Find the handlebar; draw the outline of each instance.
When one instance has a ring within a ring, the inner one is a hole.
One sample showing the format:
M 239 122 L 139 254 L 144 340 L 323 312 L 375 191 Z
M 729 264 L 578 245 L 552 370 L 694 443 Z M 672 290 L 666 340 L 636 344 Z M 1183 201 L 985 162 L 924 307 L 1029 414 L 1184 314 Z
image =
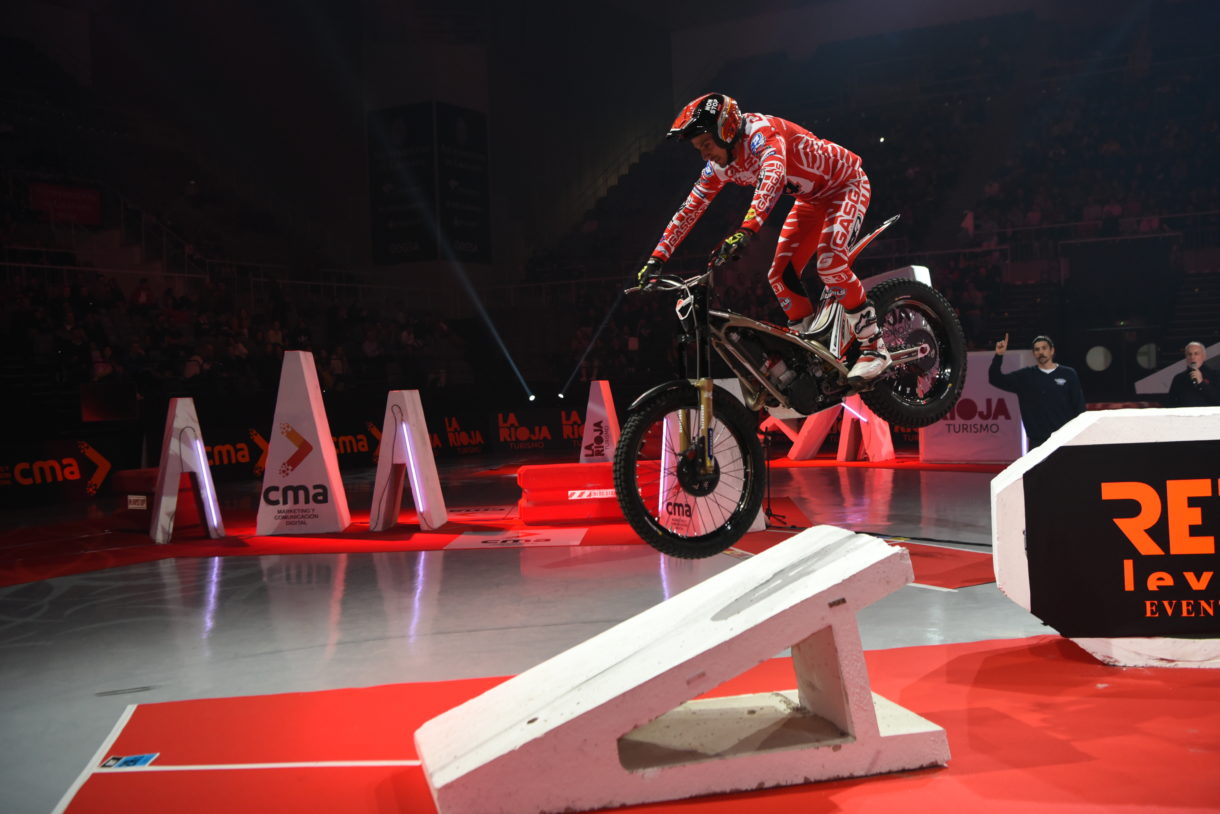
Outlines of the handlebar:
M 665 274 L 654 278 L 644 285 L 635 286 L 624 290 L 624 294 L 654 291 L 665 291 L 683 289 L 696 285 L 704 285 L 709 281 L 712 270 L 710 263 L 708 270 L 701 274 L 685 279 L 675 275 Z

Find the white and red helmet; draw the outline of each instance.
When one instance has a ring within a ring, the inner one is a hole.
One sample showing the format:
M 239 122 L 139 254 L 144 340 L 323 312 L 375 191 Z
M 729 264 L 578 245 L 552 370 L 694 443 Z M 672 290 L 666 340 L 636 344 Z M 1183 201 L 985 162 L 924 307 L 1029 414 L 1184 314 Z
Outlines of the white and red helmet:
M 725 94 L 710 93 L 699 97 L 687 104 L 678 115 L 671 126 L 666 138 L 689 139 L 704 133 L 710 133 L 718 145 L 728 150 L 740 134 L 742 122 L 741 111 L 736 101 Z

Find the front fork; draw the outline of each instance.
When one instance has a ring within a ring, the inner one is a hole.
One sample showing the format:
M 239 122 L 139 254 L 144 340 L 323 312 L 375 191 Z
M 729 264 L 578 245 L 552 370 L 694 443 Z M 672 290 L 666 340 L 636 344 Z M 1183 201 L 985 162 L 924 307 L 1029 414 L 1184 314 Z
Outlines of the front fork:
M 711 425 L 713 417 L 713 381 L 709 376 L 698 379 L 697 385 L 699 393 L 699 433 L 703 455 L 702 463 L 705 474 L 709 474 L 713 471 L 712 452 Z
M 713 472 L 711 428 L 713 417 L 713 395 L 714 383 L 710 377 L 703 377 L 694 382 L 698 393 L 697 434 L 692 438 L 691 411 L 682 409 L 678 413 L 678 435 L 680 448 L 688 453 L 692 448 L 692 442 L 698 442 L 695 448 L 701 455 L 701 462 L 702 475 Z
M 707 476 L 714 471 L 712 452 L 711 426 L 713 419 L 713 398 L 714 384 L 711 374 L 711 351 L 709 335 L 707 288 L 701 285 L 692 292 L 693 302 L 685 316 L 680 315 L 685 333 L 682 344 L 692 343 L 695 357 L 695 377 L 692 381 L 698 393 L 697 430 L 690 425 L 691 420 L 690 411 L 680 409 L 678 430 L 680 447 L 686 454 L 690 454 L 693 442 L 695 451 L 700 457 L 700 473 Z M 686 353 L 679 353 L 682 379 L 687 377 Z

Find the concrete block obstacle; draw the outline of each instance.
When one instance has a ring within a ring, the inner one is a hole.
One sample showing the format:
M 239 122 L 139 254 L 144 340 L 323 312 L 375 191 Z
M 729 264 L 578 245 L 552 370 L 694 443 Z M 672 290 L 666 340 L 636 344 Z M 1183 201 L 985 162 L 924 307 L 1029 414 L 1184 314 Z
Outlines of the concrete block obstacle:
M 1215 542 L 1220 533 L 1220 488 L 1215 461 L 1220 460 L 1220 407 L 1169 409 L 1122 409 L 1085 412 L 1073 419 L 1043 444 L 1012 464 L 991 482 L 993 556 L 998 586 L 1010 599 L 1105 663 L 1125 666 L 1220 667 L 1220 563 Z
M 418 752 L 440 814 L 495 814 L 576 811 L 899 771 L 944 764 L 950 757 L 944 729 L 871 692 L 855 616 L 860 609 L 907 584 L 913 578 L 908 552 L 876 538 L 818 525 L 574 647 L 422 725 L 414 735 Z M 795 688 L 727 698 L 696 698 L 791 646 Z

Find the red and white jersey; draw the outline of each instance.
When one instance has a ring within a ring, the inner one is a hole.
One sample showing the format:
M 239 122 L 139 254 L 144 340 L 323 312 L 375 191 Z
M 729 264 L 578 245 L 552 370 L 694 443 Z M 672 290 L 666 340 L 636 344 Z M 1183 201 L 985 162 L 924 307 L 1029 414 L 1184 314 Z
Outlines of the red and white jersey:
M 757 234 L 782 193 L 786 192 L 803 201 L 816 202 L 833 198 L 847 182 L 861 173 L 861 160 L 857 155 L 835 143 L 819 138 L 798 125 L 781 118 L 755 113 L 745 113 L 743 117 L 743 135 L 734 146 L 730 163 L 723 167 L 709 161 L 685 202 L 674 215 L 652 255 L 667 261 L 726 183 L 757 187 L 750 206 L 740 226 Z

